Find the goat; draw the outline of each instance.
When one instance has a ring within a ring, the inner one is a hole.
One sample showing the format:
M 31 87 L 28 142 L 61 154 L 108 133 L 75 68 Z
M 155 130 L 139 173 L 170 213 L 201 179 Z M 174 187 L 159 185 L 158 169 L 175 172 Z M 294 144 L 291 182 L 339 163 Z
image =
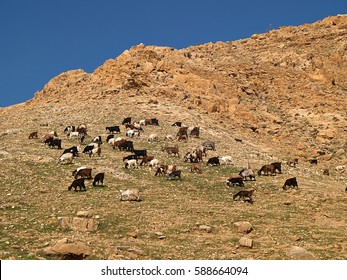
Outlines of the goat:
M 166 179 L 168 180 L 172 180 L 178 178 L 179 180 L 183 179 L 181 177 L 181 170 L 175 170 L 177 171 L 173 171 L 167 175 Z
M 253 203 L 252 197 L 254 190 L 255 189 L 252 188 L 248 189 L 242 190 L 237 193 L 233 195 L 233 200 L 235 200 L 237 198 L 241 199 L 248 198 L 248 201 L 251 203 Z M 245 199 L 244 201 L 246 201 Z
M 86 179 L 82 178 L 78 178 L 80 179 L 75 179 L 72 183 L 68 188 L 69 192 L 73 187 L 75 192 L 77 191 L 77 187 L 79 187 L 79 190 L 82 191 L 86 191 L 86 189 L 84 181 Z
M 120 192 L 119 200 L 122 201 L 141 201 L 138 189 L 125 189 L 127 190 L 122 190 L 118 191 Z
M 97 143 L 99 146 L 103 144 L 102 139 L 102 137 L 100 136 L 96 136 L 92 141 L 92 143 Z
M 178 147 L 164 147 L 160 150 L 165 151 L 166 151 L 168 156 L 172 156 L 170 155 L 176 156 L 176 154 L 179 158 L 179 151 Z
M 183 141 L 187 142 L 188 140 L 188 136 L 186 134 L 182 134 L 178 136 L 177 140 L 179 141 Z
M 46 140 L 48 144 L 48 145 L 50 148 L 54 148 L 55 146 L 59 149 L 62 149 L 61 144 L 61 139 L 48 138 L 50 139 Z
M 258 176 L 261 176 L 263 171 L 264 175 L 273 175 L 277 174 L 275 172 L 275 167 L 271 164 L 266 165 L 262 166 L 262 167 L 258 172 Z
M 242 176 L 238 175 L 234 175 L 236 176 L 233 176 L 226 180 L 226 182 L 227 186 L 234 187 L 236 184 L 240 186 L 241 187 L 245 186 L 244 185 Z
M 157 159 L 152 159 L 149 163 L 149 167 L 152 168 L 154 168 L 158 166 L 159 164 L 159 160 Z
M 239 172 L 239 175 L 244 179 L 242 180 L 247 180 L 247 178 L 248 176 L 250 181 L 255 180 L 256 180 L 255 178 L 255 174 L 253 170 L 249 168 L 245 168 L 243 169 Z
M 298 189 L 298 184 L 296 178 L 297 177 L 292 177 L 294 178 L 290 178 L 286 180 L 282 188 L 284 189 L 282 190 L 286 190 L 290 187 L 293 187 L 294 189 Z
M 93 184 L 92 182 L 93 187 L 96 187 L 97 182 L 98 183 L 98 187 L 100 182 L 102 187 L 103 185 L 104 177 L 105 173 L 97 173 L 94 178 Z
M 233 161 L 231 156 L 221 156 L 217 157 L 219 158 L 220 165 L 233 165 Z
M 93 156 L 98 155 L 99 158 L 101 155 L 101 149 L 100 147 L 96 147 L 92 149 L 89 154 L 89 158 L 93 157 L 91 156 L 95 157 Z
M 281 162 L 274 162 L 270 164 L 273 165 L 275 169 L 275 171 L 276 173 L 276 169 L 279 173 L 279 174 L 283 173 L 281 171 Z
M 131 141 L 126 141 L 124 142 L 118 146 L 120 152 L 121 151 L 123 150 L 133 152 L 134 150 L 133 142 Z
M 202 173 L 202 169 L 200 164 L 196 163 L 193 163 L 191 166 L 191 170 L 190 168 L 191 173 L 195 173 L 194 172 L 198 173 Z
M 125 160 L 124 162 L 126 170 L 127 169 L 131 167 L 131 168 L 136 169 L 134 168 L 138 169 L 137 159 L 136 161 L 136 159 L 132 159 L 130 160 Z
M 120 127 L 118 126 L 108 126 L 110 127 L 106 127 L 106 131 L 108 131 L 110 133 L 120 133 Z
M 142 158 L 146 156 L 147 156 L 147 151 L 146 149 L 138 150 L 133 149 L 133 151 L 132 151 L 135 155 L 138 160 L 138 158 Z
M 142 159 L 141 163 L 140 161 L 140 166 L 145 165 L 150 162 L 150 161 L 154 159 L 154 156 L 144 156 Z
M 75 138 L 77 139 L 79 136 L 79 132 L 75 131 L 73 132 L 68 132 L 70 133 L 66 136 L 70 139 Z
M 71 164 L 74 158 L 74 157 L 73 153 L 67 152 L 69 153 L 65 153 L 60 156 L 58 160 L 57 164 L 60 164 L 66 161 Z
M 128 124 L 132 123 L 131 122 L 132 117 L 131 119 L 131 117 L 128 117 L 124 118 L 124 119 L 121 124 L 123 125 Z
M 212 166 L 216 165 L 220 165 L 220 162 L 218 157 L 213 157 L 209 159 L 208 158 L 207 165 L 212 165 Z
M 67 153 L 71 153 L 75 156 L 73 157 L 77 157 L 80 155 L 78 154 L 79 150 L 80 150 L 78 146 L 73 146 L 69 148 L 64 150 L 63 153 L 63 154 Z
M 38 132 L 36 131 L 31 133 L 30 134 L 28 138 L 29 139 L 37 139 L 38 137 Z
M 215 145 L 216 144 L 212 141 L 206 141 L 202 143 L 202 147 L 203 145 L 206 149 L 207 150 L 211 150 L 215 151 L 216 150 Z
M 200 131 L 200 127 L 195 127 L 190 131 L 190 135 L 188 136 L 193 137 L 194 137 L 198 138 L 199 136 Z
M 182 126 L 182 122 L 177 121 L 177 122 L 174 123 L 170 126 L 174 126 L 181 127 Z
M 124 139 L 117 140 L 115 139 L 112 144 L 113 149 L 115 149 L 115 147 L 119 147 L 118 148 L 123 144 L 128 141 Z
M 76 132 L 76 127 L 72 125 L 68 125 L 70 126 L 66 126 L 64 130 L 65 135 L 66 134 L 69 134 L 71 132 Z
M 72 177 L 73 175 L 76 180 L 79 177 L 88 179 L 92 179 L 92 169 L 90 168 L 82 167 L 77 169 L 72 172 Z
M 133 130 L 131 129 L 127 131 L 126 134 L 127 137 L 133 137 L 131 138 L 136 137 L 140 137 L 140 131 L 136 130 Z
M 127 124 L 124 126 L 128 129 L 133 130 L 138 130 L 143 132 L 144 131 L 143 128 L 142 128 L 140 123 L 135 123 L 133 124 Z

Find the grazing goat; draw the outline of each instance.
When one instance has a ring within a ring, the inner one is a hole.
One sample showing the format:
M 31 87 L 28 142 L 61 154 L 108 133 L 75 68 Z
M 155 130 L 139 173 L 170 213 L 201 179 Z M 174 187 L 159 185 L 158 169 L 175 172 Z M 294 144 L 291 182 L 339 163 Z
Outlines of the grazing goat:
M 145 165 L 149 163 L 150 163 L 150 161 L 154 159 L 154 156 L 144 156 L 142 159 L 141 163 L 140 161 L 140 166 Z
M 291 187 L 295 189 L 298 189 L 298 185 L 296 177 L 292 177 L 294 178 L 290 178 L 286 180 L 282 188 L 284 189 L 282 190 L 286 190 Z
M 182 122 L 177 121 L 177 122 L 174 123 L 170 126 L 174 126 L 181 127 L 182 126 Z
M 202 143 L 202 147 L 203 145 L 206 149 L 207 150 L 211 150 L 215 151 L 216 150 L 215 145 L 216 144 L 212 141 L 206 141 Z
M 239 187 L 243 187 L 244 185 L 242 176 L 238 175 L 234 175 L 236 176 L 233 176 L 226 180 L 226 182 L 227 186 L 234 187 L 235 185 L 239 185 Z
M 131 122 L 132 117 L 131 119 L 131 117 L 128 117 L 124 118 L 124 119 L 121 124 L 123 125 L 128 124 L 132 123 Z
M 126 169 L 131 168 L 136 169 L 134 168 L 138 169 L 137 159 L 136 161 L 136 159 L 132 159 L 130 160 L 126 160 L 124 161 L 125 167 Z
M 72 172 L 72 177 L 73 175 L 76 180 L 79 177 L 88 179 L 92 179 L 92 169 L 90 168 L 82 167 L 77 169 Z
M 152 168 L 154 168 L 158 166 L 159 164 L 159 160 L 157 159 L 152 159 L 149 163 L 149 167 Z
M 122 201 L 141 201 L 138 189 L 125 189 L 127 190 L 122 190 L 118 191 L 120 192 L 119 200 Z
M 276 173 L 276 169 L 279 173 L 279 174 L 283 173 L 281 171 L 281 162 L 274 162 L 270 164 L 273 165 L 275 169 L 275 171 Z
M 247 180 L 247 176 L 251 182 L 253 179 L 254 181 L 256 180 L 254 171 L 252 169 L 248 168 L 246 168 L 242 169 L 239 173 L 239 175 L 244 179 L 242 180 Z
M 168 180 L 172 180 L 178 178 L 179 180 L 183 179 L 181 177 L 181 170 L 177 170 L 175 171 L 174 171 L 168 174 L 166 178 Z
M 92 156 L 94 157 L 96 154 L 99 158 L 101 155 L 101 149 L 100 147 L 96 147 L 92 149 L 89 154 L 89 158 L 93 157 Z
M 176 156 L 176 154 L 179 158 L 179 151 L 178 147 L 164 147 L 160 150 L 165 151 L 166 151 L 168 156 L 172 156 L 170 155 Z
M 123 150 L 133 152 L 134 150 L 133 142 L 131 141 L 126 141 L 124 142 L 118 146 L 120 152 L 121 151 Z M 116 145 L 117 140 L 115 143 Z
M 218 157 L 213 157 L 209 159 L 208 158 L 207 165 L 212 165 L 212 166 L 216 165 L 220 165 L 220 162 Z
M 195 127 L 190 131 L 190 135 L 188 136 L 193 137 L 194 137 L 198 138 L 199 136 L 200 131 L 200 127 Z
M 75 179 L 72 183 L 68 188 L 69 192 L 73 187 L 75 192 L 77 191 L 77 187 L 79 187 L 79 190 L 82 191 L 86 191 L 86 189 L 84 181 L 86 179 L 82 178 L 78 178 L 80 179 Z
M 37 139 L 38 137 L 38 132 L 36 131 L 31 133 L 30 134 L 28 138 L 29 139 Z
M 110 133 L 120 133 L 120 127 L 118 126 L 108 126 L 110 127 L 106 127 L 106 131 L 108 131 Z
M 190 168 L 191 173 L 202 173 L 202 169 L 200 164 L 198 163 L 193 163 L 191 166 L 191 170 Z
M 127 137 L 132 137 L 130 138 L 136 137 L 140 137 L 140 131 L 136 130 L 133 130 L 131 129 L 127 131 L 126 134 Z
M 217 157 L 219 158 L 220 165 L 233 165 L 233 161 L 231 156 L 221 156 Z
M 252 187 L 251 189 L 247 189 L 239 191 L 239 192 L 234 195 L 233 196 L 233 200 L 236 200 L 236 198 L 243 199 L 245 200 L 243 201 L 246 201 L 245 198 L 248 198 L 248 201 L 252 204 L 253 202 L 252 197 L 254 190 Z
M 135 148 L 132 152 L 133 152 L 138 160 L 138 158 L 142 158 L 146 156 L 147 156 L 147 150 L 145 149 L 139 150 L 135 150 Z
M 62 149 L 61 144 L 61 139 L 58 139 L 50 138 L 46 140 L 48 144 L 48 145 L 50 148 L 54 148 L 55 146 L 59 149 Z
M 92 182 L 93 187 L 96 187 L 96 185 L 100 186 L 100 183 L 102 187 L 103 185 L 104 177 L 105 173 L 97 173 L 94 178 L 93 184 Z
M 80 150 L 78 146 L 73 146 L 69 148 L 64 150 L 63 153 L 64 154 L 69 153 L 71 153 L 75 156 L 73 157 L 77 157 L 80 155 L 78 154 L 79 150 Z
M 262 166 L 262 167 L 258 172 L 258 176 L 261 176 L 263 171 L 264 175 L 276 175 L 275 171 L 275 167 L 271 164 L 269 164 L 267 165 Z
M 74 157 L 73 153 L 67 152 L 69 153 L 65 153 L 60 156 L 58 160 L 57 164 L 60 164 L 66 161 L 71 164 L 74 158 Z
M 69 134 L 71 132 L 76 132 L 76 127 L 72 125 L 68 125 L 70 126 L 66 126 L 64 130 L 64 134 Z

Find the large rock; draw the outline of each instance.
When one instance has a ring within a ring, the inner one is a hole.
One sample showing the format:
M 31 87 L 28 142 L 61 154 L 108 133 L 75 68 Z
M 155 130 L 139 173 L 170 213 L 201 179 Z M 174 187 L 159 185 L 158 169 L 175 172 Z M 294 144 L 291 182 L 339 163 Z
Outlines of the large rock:
M 305 249 L 301 247 L 296 246 L 292 246 L 289 251 L 288 254 L 289 257 L 294 260 L 316 260 L 317 258 L 313 253 L 309 252 Z
M 59 224 L 62 229 L 70 229 L 74 231 L 82 231 L 86 232 L 95 231 L 98 229 L 99 223 L 100 222 L 93 218 L 73 217 L 59 217 L 58 220 Z
M 252 224 L 248 222 L 244 221 L 239 221 L 241 222 L 236 222 L 233 224 L 237 227 L 238 231 L 238 232 L 243 233 L 248 233 L 252 231 Z
M 80 242 L 72 243 L 68 243 L 68 239 L 63 239 L 58 241 L 55 245 L 45 248 L 43 252 L 44 254 L 53 258 L 55 258 L 67 260 L 82 260 L 88 257 L 91 253 L 91 249 L 86 245 Z

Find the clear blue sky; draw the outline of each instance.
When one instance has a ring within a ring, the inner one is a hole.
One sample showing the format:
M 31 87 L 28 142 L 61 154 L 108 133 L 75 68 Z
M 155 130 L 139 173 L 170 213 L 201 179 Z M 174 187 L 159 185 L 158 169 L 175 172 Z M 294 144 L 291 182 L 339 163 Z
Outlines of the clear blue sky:
M 31 99 L 36 91 L 41 89 L 50 79 L 63 72 L 80 68 L 90 73 L 107 59 L 116 57 L 125 50 L 140 43 L 147 45 L 169 46 L 179 49 L 192 45 L 220 41 L 230 41 L 249 37 L 255 33 L 263 33 L 270 29 L 282 26 L 312 23 L 331 15 L 347 13 L 347 0 L 265 0 L 261 1 L 251 0 L 234 1 L 230 0 L 193 0 L 141 0 L 126 1 L 108 0 L 57 0 L 0 0 L 0 107 L 11 105 Z

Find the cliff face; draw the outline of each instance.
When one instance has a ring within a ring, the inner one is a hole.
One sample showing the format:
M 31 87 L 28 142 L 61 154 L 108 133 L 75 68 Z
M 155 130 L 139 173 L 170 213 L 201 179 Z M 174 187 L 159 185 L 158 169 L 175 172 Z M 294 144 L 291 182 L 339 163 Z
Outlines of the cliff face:
M 232 127 L 248 137 L 259 138 L 265 143 L 276 142 L 276 146 L 282 149 L 291 146 L 292 154 L 305 157 L 323 155 L 330 159 L 335 156 L 345 161 L 347 149 L 346 139 L 347 79 L 347 15 L 340 15 L 326 18 L 320 21 L 295 27 L 284 27 L 261 34 L 255 34 L 249 39 L 227 42 L 220 42 L 194 46 L 179 50 L 168 47 L 146 46 L 141 44 L 123 52 L 118 58 L 108 60 L 92 73 L 87 73 L 82 70 L 72 70 L 55 77 L 26 104 L 30 107 L 50 103 L 56 103 L 63 99 L 82 102 L 97 98 L 115 100 L 131 96 L 133 100 L 146 98 L 148 102 L 160 102 L 165 100 L 189 109 L 205 112 L 207 117 L 214 118 Z

